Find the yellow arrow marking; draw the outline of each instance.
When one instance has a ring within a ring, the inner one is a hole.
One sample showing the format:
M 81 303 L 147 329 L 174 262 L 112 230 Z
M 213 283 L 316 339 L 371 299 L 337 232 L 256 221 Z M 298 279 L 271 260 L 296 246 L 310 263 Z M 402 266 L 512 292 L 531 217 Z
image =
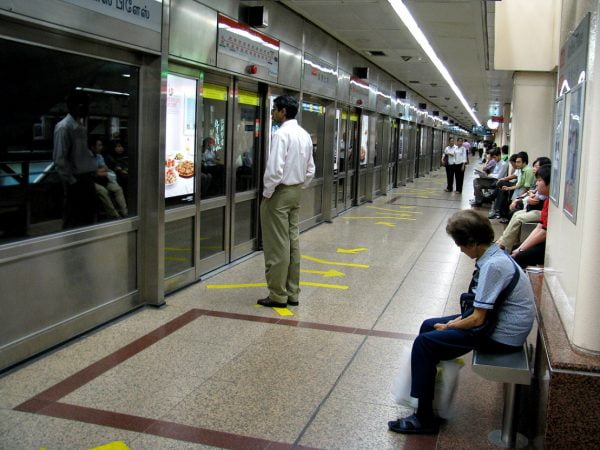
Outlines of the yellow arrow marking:
M 376 224 L 381 225 L 387 226 L 390 227 L 395 227 L 396 225 L 396 224 L 388 222 L 376 222 Z
M 292 311 L 291 311 L 287 308 L 283 308 L 273 307 L 275 308 L 271 308 L 276 311 L 279 315 L 284 316 L 292 316 L 294 315 Z
M 89 449 L 92 450 L 130 450 L 130 446 L 129 448 L 124 441 L 115 441 L 96 447 Z
M 253 283 L 231 284 L 213 284 L 205 286 L 208 289 L 231 289 L 242 288 L 261 287 L 265 287 L 268 285 L 264 282 L 260 283 Z M 301 281 L 300 284 L 302 286 L 310 286 L 344 290 L 348 289 L 350 287 L 343 285 L 330 284 L 307 282 Z
M 357 248 L 349 249 L 337 248 L 336 252 L 338 253 L 355 254 L 368 250 L 367 248 Z
M 350 286 L 331 284 L 318 283 L 310 282 L 302 282 L 301 280 L 300 285 L 305 286 L 321 287 L 325 288 L 334 289 L 347 290 Z
M 368 208 L 386 211 L 389 211 L 394 212 L 400 214 L 422 214 L 422 212 L 414 211 L 399 211 L 395 209 L 381 208 L 383 207 L 368 206 Z
M 316 258 L 305 255 L 301 255 L 301 258 L 315 262 L 316 262 L 327 265 L 333 265 L 346 266 L 353 267 L 368 268 L 369 266 L 370 265 L 352 263 L 348 263 L 329 261 Z
M 406 220 L 417 220 L 413 218 L 394 216 L 354 216 L 352 217 L 343 217 L 346 219 L 387 219 Z
M 345 276 L 345 274 L 341 272 L 331 269 L 327 271 L 312 270 L 306 269 L 301 269 L 300 272 L 305 273 L 319 274 L 325 277 L 338 277 Z

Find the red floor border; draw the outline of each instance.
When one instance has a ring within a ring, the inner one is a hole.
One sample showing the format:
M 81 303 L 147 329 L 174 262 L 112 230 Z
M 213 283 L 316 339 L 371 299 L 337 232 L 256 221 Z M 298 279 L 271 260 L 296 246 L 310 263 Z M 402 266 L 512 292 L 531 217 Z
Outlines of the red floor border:
M 14 410 L 32 413 L 105 426 L 223 448 L 268 449 L 290 449 L 292 444 L 278 442 L 247 436 L 212 430 L 165 421 L 58 402 L 59 400 L 140 352 L 198 318 L 204 316 L 216 317 L 338 332 L 397 339 L 412 340 L 415 336 L 410 334 L 373 330 L 278 318 L 273 318 L 201 309 L 192 309 L 128 344 L 15 407 Z M 404 449 L 435 448 L 436 436 L 408 436 L 405 444 Z M 299 449 L 310 449 L 310 447 L 295 446 Z

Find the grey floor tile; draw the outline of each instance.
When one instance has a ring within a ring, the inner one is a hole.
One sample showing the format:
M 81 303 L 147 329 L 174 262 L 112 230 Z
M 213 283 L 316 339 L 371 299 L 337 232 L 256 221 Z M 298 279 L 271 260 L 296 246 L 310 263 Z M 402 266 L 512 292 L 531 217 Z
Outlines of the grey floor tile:
M 395 420 L 398 416 L 411 414 L 408 409 L 397 406 L 390 406 L 352 401 L 339 398 L 330 398 L 321 408 L 318 414 L 301 439 L 300 444 L 317 448 L 337 450 L 356 449 L 394 449 L 403 448 L 406 437 L 388 431 L 387 422 L 391 420 Z

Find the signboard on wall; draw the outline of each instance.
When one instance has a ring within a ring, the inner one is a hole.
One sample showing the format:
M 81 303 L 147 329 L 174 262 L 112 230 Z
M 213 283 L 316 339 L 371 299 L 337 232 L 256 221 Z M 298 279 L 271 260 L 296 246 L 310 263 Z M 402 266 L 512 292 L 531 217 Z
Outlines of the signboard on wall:
M 241 61 L 249 65 L 245 73 L 256 74 L 260 68 L 264 69 L 270 77 L 277 77 L 278 72 L 280 41 L 257 31 L 251 28 L 225 16 L 219 14 L 218 19 L 218 55 L 231 57 Z
M 563 144 L 564 110 L 565 112 L 565 97 L 561 96 L 555 103 L 554 130 L 552 154 L 551 173 L 551 183 L 549 195 L 554 204 L 558 206 L 560 195 L 561 159 Z
M 369 85 L 368 81 L 362 79 L 355 76 L 351 76 L 350 83 L 350 100 L 351 104 L 361 107 L 365 107 L 369 105 Z
M 161 32 L 162 12 L 162 0 L 61 0 L 68 3 L 133 24 L 147 28 L 157 32 Z
M 557 97 L 564 94 L 575 87 L 578 83 L 584 82 L 587 68 L 589 31 L 590 25 L 590 13 L 588 13 L 581 22 L 566 42 L 561 50 L 560 55 L 558 76 L 559 76 Z
M 572 222 L 576 223 L 578 200 L 580 166 L 581 162 L 581 146 L 584 115 L 583 113 L 584 109 L 585 94 L 584 83 L 577 86 L 570 94 L 570 101 L 569 116 L 566 170 L 565 178 L 564 191 L 563 210 Z
M 305 52 L 303 74 L 304 86 L 305 90 L 318 94 L 325 95 L 331 97 L 335 97 L 337 84 L 338 74 L 334 66 L 323 61 Z

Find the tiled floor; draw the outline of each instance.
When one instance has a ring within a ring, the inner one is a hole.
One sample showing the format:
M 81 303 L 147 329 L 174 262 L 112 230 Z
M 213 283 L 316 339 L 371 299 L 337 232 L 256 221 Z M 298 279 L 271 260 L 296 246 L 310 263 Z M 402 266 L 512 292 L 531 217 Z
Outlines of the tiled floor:
M 489 448 L 486 433 L 499 425 L 501 414 L 501 387 L 473 376 L 468 363 L 464 369 L 456 402 L 458 411 L 437 436 L 407 437 L 388 432 L 386 422 L 410 411 L 394 403 L 389 395 L 393 375 L 399 370 L 406 370 L 398 356 L 409 347 L 423 319 L 458 311 L 457 296 L 467 286 L 474 262 L 462 255 L 444 231 L 448 215 L 467 205 L 470 177 L 465 180 L 465 194 L 444 193 L 445 174 L 439 171 L 340 216 L 331 224 L 323 224 L 301 235 L 303 269 L 302 280 L 325 286 L 303 286 L 300 306 L 291 308 L 291 315 L 254 305 L 267 292 L 265 287 L 226 287 L 222 285 L 258 283 L 265 281 L 261 254 L 167 298 L 167 306 L 160 309 L 143 309 L 0 377 L 0 449 L 85 449 L 120 440 L 133 449 L 270 448 L 376 449 L 411 448 Z M 319 272 L 334 269 L 343 276 L 325 277 Z M 340 253 L 337 249 L 359 249 L 352 253 Z M 473 387 L 484 394 L 473 398 Z

